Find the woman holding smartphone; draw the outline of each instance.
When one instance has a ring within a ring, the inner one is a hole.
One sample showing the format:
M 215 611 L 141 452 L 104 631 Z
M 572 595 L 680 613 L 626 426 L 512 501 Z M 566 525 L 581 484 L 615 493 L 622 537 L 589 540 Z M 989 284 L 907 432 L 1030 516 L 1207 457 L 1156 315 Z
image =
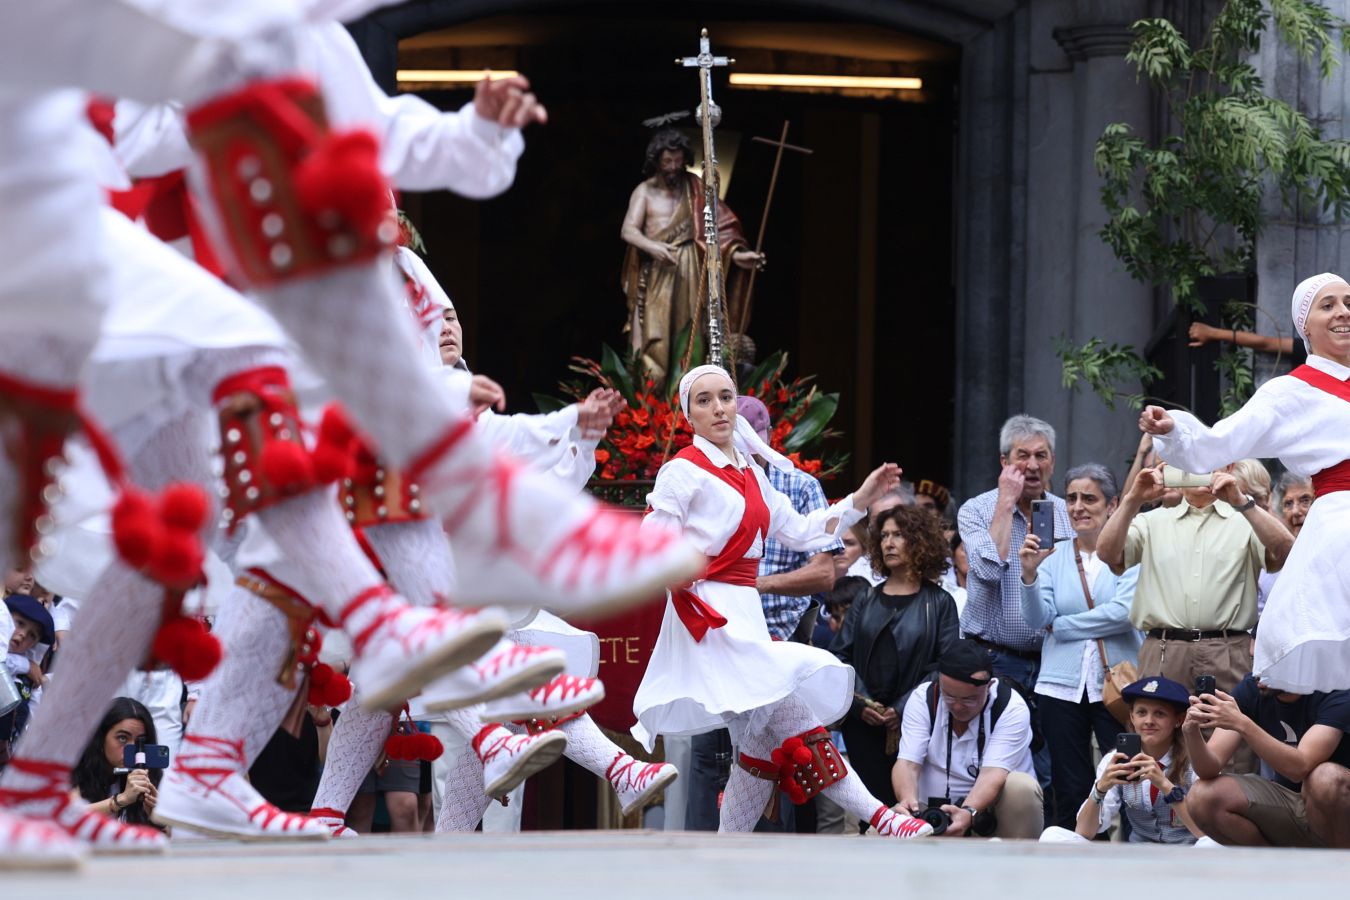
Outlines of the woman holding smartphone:
M 1048 823 L 1072 829 L 1081 803 L 1094 779 L 1093 736 L 1103 749 L 1112 745 L 1120 725 L 1104 704 L 1103 687 L 1109 666 L 1137 660 L 1142 638 L 1129 619 L 1138 576 L 1138 566 L 1116 576 L 1097 554 L 1097 540 L 1106 521 L 1117 507 L 1118 492 L 1113 474 L 1104 466 L 1094 463 L 1075 467 L 1066 474 L 1064 496 L 1074 533 L 1052 546 L 1043 545 L 1037 535 L 1029 532 L 1019 553 L 1022 571 L 1021 614 L 1029 627 L 1048 631 L 1043 644 L 1041 669 L 1035 688 L 1050 756 L 1054 803 Z
M 1181 729 L 1189 704 L 1189 692 L 1180 683 L 1158 676 L 1138 680 L 1121 691 L 1130 704 L 1132 732 L 1120 735 L 1119 747 L 1137 743 L 1138 751 L 1133 756 L 1116 750 L 1103 756 L 1093 788 L 1079 811 L 1074 831 L 1056 826 L 1044 830 L 1041 842 L 1073 843 L 1090 841 L 1108 829 L 1117 812 L 1130 823 L 1129 843 L 1193 844 L 1204 834 L 1197 828 L 1186 810 L 1186 793 L 1197 778 L 1187 756 Z

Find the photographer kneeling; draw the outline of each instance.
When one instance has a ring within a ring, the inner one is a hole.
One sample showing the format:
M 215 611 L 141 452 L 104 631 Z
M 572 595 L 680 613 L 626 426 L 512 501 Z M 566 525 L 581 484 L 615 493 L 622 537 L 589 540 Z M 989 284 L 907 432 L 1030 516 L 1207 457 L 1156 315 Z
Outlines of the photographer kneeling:
M 957 640 L 940 658 L 938 679 L 916 687 L 905 704 L 898 757 L 892 776 L 899 807 L 933 824 L 935 835 L 975 835 L 1017 839 L 1037 839 L 1043 828 L 1043 795 L 1035 777 L 1031 749 L 1032 735 L 1029 710 L 1024 700 L 1011 686 L 992 677 L 992 655 L 973 640 Z

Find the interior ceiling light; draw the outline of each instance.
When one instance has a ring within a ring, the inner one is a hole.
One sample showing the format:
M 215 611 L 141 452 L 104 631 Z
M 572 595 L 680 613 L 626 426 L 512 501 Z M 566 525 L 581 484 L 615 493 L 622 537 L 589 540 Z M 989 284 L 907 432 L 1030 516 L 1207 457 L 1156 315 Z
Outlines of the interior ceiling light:
M 475 84 L 482 80 L 486 74 L 493 80 L 514 77 L 520 74 L 513 70 L 492 70 L 474 69 L 470 70 L 442 69 L 402 69 L 397 71 L 397 81 L 401 83 L 442 84 Z
M 921 90 L 923 86 L 922 79 L 917 77 L 897 77 L 750 73 L 732 72 L 729 77 L 731 86 L 752 87 L 817 88 L 870 90 Z

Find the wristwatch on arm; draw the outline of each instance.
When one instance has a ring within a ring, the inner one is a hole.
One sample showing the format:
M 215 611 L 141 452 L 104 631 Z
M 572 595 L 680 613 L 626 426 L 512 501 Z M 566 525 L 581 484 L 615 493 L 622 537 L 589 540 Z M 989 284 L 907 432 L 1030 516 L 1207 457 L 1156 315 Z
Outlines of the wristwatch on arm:
M 1256 498 L 1248 493 L 1246 502 L 1239 506 L 1234 507 L 1234 510 L 1240 513 L 1244 513 L 1253 508 L 1256 504 Z

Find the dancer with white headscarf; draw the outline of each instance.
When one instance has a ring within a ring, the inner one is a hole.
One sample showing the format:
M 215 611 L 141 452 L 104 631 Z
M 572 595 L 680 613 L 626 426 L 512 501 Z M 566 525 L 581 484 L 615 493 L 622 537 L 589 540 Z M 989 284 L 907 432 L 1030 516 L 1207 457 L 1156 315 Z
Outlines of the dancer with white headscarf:
M 1350 550 L 1350 381 L 1350 283 L 1336 274 L 1324 273 L 1304 280 L 1293 293 L 1292 306 L 1293 323 L 1309 352 L 1307 364 L 1264 383 L 1238 412 L 1208 428 L 1191 414 L 1149 405 L 1140 417 L 1140 429 L 1153 435 L 1156 449 L 1168 463 L 1196 472 L 1211 471 L 1246 457 L 1278 457 L 1290 472 L 1311 478 L 1317 497 L 1264 609 L 1255 652 L 1254 673 L 1267 687 L 1299 694 L 1350 688 L 1350 572 L 1343 563 Z
M 740 753 L 721 803 L 721 832 L 750 832 L 782 789 L 798 804 L 821 791 L 884 835 L 905 838 L 932 833 L 929 825 L 889 809 L 866 790 L 858 776 L 848 770 L 823 725 L 842 718 L 853 699 L 854 671 L 825 650 L 770 639 L 755 584 L 765 539 L 771 537 L 796 550 L 811 551 L 824 546 L 864 515 L 868 504 L 898 484 L 901 469 L 889 462 L 872 471 L 856 491 L 834 505 L 802 516 L 749 458 L 754 455 L 777 467 L 792 464 L 763 441 L 737 413 L 735 385 L 722 367 L 705 365 L 686 373 L 679 386 L 681 408 L 695 432 L 694 442 L 662 466 L 648 500 L 650 525 L 682 528 L 686 538 L 710 557 L 703 578 L 670 593 L 660 634 L 634 702 L 634 736 L 650 750 L 658 734 L 689 735 L 727 727 Z

